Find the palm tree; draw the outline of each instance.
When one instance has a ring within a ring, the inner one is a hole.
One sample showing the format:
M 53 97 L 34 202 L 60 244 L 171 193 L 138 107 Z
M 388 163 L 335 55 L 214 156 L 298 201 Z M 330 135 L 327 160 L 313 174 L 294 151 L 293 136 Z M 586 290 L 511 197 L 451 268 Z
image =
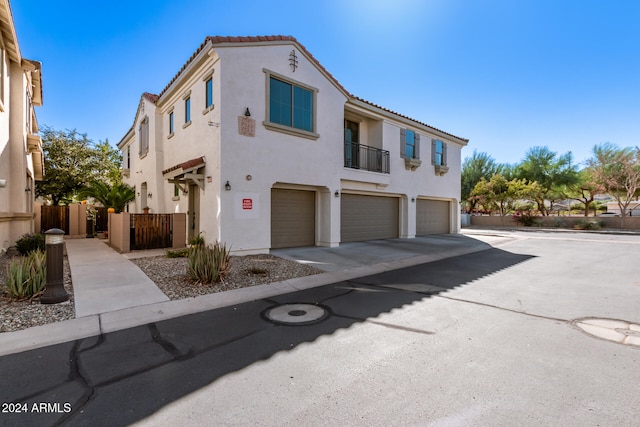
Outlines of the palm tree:
M 91 197 L 106 207 L 114 208 L 116 213 L 122 212 L 127 203 L 135 199 L 135 192 L 131 187 L 123 183 L 119 183 L 115 185 L 111 186 L 105 183 L 98 181 L 94 181 L 78 192 L 81 197 Z

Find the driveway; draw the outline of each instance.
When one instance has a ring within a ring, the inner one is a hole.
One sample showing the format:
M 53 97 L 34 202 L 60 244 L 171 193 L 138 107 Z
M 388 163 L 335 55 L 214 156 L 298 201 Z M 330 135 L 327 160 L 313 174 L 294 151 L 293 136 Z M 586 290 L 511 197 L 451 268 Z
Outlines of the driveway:
M 3 425 L 140 425 L 466 425 L 637 425 L 640 348 L 590 336 L 575 326 L 575 320 L 594 317 L 640 323 L 640 267 L 637 262 L 640 246 L 639 237 L 540 233 L 501 233 L 500 244 L 487 250 L 174 319 L 0 358 L 2 402 L 26 403 L 27 413 L 0 414 Z

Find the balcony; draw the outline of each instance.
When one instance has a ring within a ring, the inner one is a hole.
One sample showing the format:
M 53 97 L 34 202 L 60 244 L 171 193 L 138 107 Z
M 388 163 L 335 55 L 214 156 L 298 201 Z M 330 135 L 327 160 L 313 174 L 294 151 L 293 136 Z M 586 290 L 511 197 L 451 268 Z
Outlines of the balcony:
M 389 174 L 389 151 L 351 142 L 345 142 L 344 147 L 344 166 L 348 168 L 364 170 L 374 172 Z

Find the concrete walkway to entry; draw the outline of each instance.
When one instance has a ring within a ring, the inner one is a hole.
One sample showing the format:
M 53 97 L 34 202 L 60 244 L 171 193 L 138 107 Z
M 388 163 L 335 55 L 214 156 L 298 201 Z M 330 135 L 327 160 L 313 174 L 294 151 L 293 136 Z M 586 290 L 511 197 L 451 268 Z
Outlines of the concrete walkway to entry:
M 167 301 L 170 299 L 135 265 L 124 256 L 116 252 L 104 242 L 98 239 L 66 239 L 65 243 L 74 287 L 74 296 L 76 317 L 82 317 Z

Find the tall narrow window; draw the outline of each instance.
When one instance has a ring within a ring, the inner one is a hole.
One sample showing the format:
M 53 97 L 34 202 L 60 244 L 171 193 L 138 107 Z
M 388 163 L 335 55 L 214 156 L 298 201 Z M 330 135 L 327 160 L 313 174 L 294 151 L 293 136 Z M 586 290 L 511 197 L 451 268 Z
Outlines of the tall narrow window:
M 432 163 L 436 166 L 447 166 L 447 145 L 440 140 L 432 140 Z
M 206 79 L 205 88 L 206 92 L 205 97 L 205 108 L 208 108 L 212 106 L 213 102 L 213 82 L 212 77 L 207 80 Z
M 129 169 L 130 169 L 131 163 L 130 157 L 131 159 L 130 152 L 130 145 L 127 146 L 126 155 L 126 168 Z
M 405 150 L 406 158 L 415 158 L 415 133 L 412 131 L 407 129 L 405 132 Z
M 185 99 L 185 123 L 189 123 L 191 121 L 190 114 L 190 97 L 189 97 Z
M 173 111 L 169 113 L 169 134 L 174 134 L 174 113 Z
M 149 120 L 146 115 L 145 118 L 140 122 L 139 129 L 139 153 L 141 157 L 147 154 L 149 150 Z

